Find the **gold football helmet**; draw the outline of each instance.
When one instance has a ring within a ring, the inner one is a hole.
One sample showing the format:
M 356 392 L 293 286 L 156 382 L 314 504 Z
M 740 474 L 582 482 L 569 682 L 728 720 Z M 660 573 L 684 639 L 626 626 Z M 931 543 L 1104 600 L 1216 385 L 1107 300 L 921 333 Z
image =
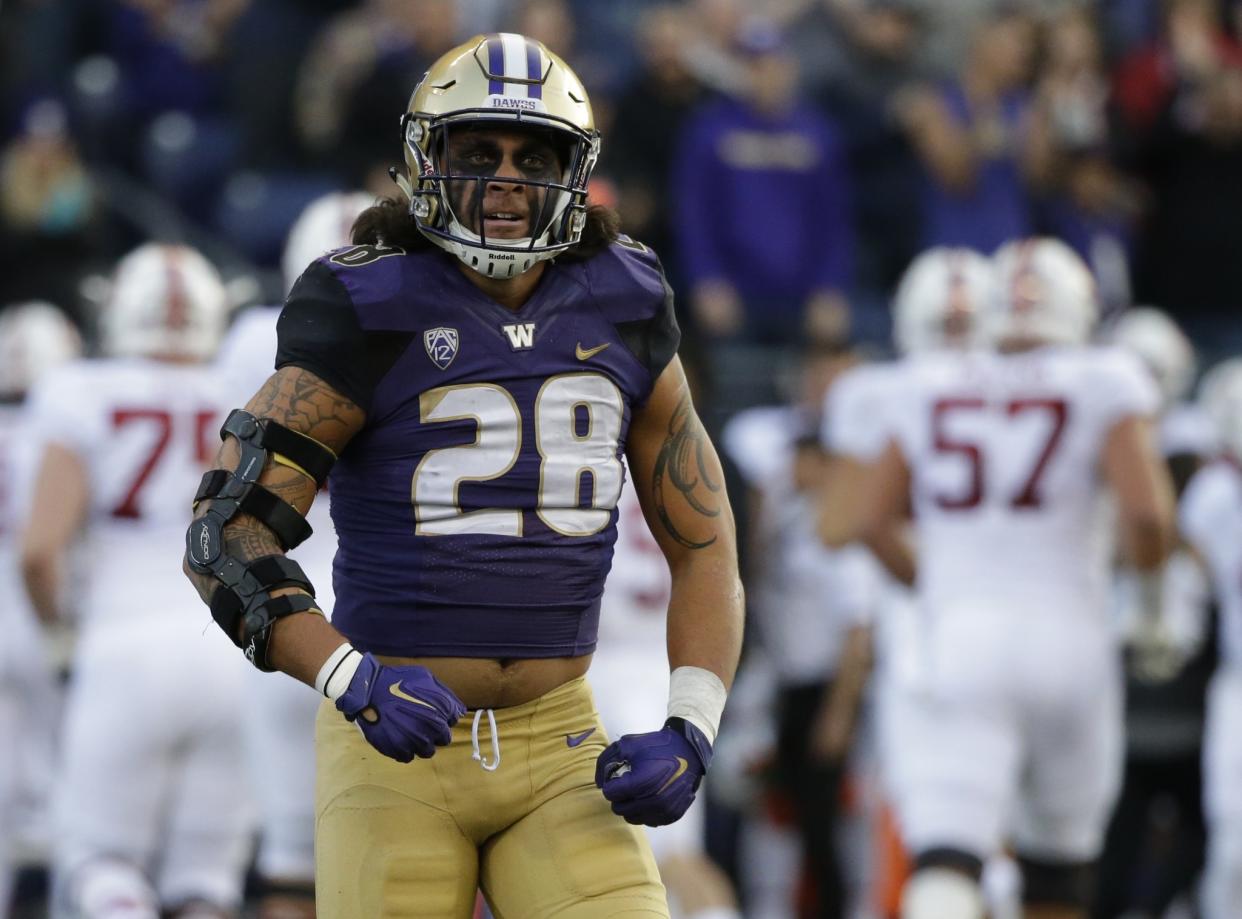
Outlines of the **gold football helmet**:
M 396 176 L 410 203 L 409 212 L 423 234 L 471 268 L 488 277 L 511 278 L 578 242 L 585 223 L 588 182 L 599 155 L 599 141 L 588 96 L 573 70 L 541 43 L 512 32 L 477 36 L 443 55 L 427 72 L 415 90 L 401 123 L 408 176 Z M 488 187 L 497 183 L 493 159 L 471 153 L 479 168 L 465 168 L 452 154 L 465 132 L 501 127 L 512 133 L 532 136 L 554 151 L 544 172 L 506 174 L 499 182 L 522 191 L 522 214 L 483 212 Z M 516 225 L 519 218 L 526 222 L 519 238 L 504 235 L 506 221 Z

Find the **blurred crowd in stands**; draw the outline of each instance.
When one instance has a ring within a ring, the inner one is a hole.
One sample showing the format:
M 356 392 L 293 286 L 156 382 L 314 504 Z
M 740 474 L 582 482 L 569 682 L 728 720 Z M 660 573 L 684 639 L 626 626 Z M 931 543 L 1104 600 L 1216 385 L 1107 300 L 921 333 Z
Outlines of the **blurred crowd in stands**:
M 362 187 L 380 196 L 394 192 L 386 170 L 399 159 L 396 117 L 429 61 L 471 33 L 504 29 L 525 32 L 557 49 L 587 82 L 605 142 L 594 198 L 617 205 L 629 232 L 659 251 L 679 296 L 682 319 L 705 348 L 747 364 L 750 345 L 786 345 L 805 338 L 887 342 L 890 288 L 915 253 L 933 245 L 966 245 L 988 254 L 1008 239 L 1043 233 L 1067 240 L 1094 268 L 1108 308 L 1146 302 L 1168 310 L 1212 358 L 1242 343 L 1242 324 L 1229 322 L 1242 296 L 1242 262 L 1233 251 L 1242 221 L 1242 3 L 1213 0 L 1028 0 L 773 0 L 757 5 L 728 0 L 590 2 L 586 0 L 364 0 L 348 3 L 313 0 L 14 0 L 0 11 L 0 302 L 51 299 L 89 326 L 93 277 L 144 238 L 179 239 L 195 244 L 219 263 L 239 304 L 280 298 L 279 254 L 290 224 L 306 202 L 329 189 Z

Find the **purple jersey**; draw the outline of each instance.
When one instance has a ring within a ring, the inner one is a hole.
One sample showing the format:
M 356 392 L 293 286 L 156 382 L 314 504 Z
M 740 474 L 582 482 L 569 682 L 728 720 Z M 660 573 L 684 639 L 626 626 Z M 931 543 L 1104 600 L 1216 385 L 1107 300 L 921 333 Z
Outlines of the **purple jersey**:
M 345 449 L 330 478 L 331 511 L 340 542 L 334 566 L 335 624 L 359 649 L 405 656 L 546 657 L 585 654 L 595 646 L 600 598 L 612 558 L 617 502 L 623 482 L 622 457 L 632 409 L 644 401 L 678 344 L 670 292 L 654 254 L 627 240 L 586 261 L 550 264 L 529 302 L 513 313 L 479 291 L 444 252 L 362 247 L 341 250 L 314 263 L 294 287 L 280 319 L 277 366 L 298 365 L 315 373 L 367 410 L 367 423 Z

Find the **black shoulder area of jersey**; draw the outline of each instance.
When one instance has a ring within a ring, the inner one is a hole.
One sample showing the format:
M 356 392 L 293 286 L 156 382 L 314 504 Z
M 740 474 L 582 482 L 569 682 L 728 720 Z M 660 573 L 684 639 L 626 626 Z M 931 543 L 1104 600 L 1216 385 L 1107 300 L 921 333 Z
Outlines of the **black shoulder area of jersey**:
M 680 341 L 680 332 L 675 313 L 673 292 L 668 283 L 658 256 L 648 247 L 623 235 L 606 250 L 585 263 L 587 282 L 596 305 L 614 325 L 626 346 L 649 371 L 653 383 L 676 354 Z
M 375 388 L 407 348 L 415 336 L 411 331 L 364 329 L 349 290 L 323 258 L 310 265 L 294 284 L 280 315 L 277 326 L 278 344 L 275 367 L 296 366 L 312 372 L 369 413 Z

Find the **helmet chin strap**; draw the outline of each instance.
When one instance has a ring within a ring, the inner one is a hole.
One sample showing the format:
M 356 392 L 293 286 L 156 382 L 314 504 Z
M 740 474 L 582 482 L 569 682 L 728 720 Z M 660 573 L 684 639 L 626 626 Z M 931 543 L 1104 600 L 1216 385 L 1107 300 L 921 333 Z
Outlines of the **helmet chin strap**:
M 546 231 L 536 241 L 530 237 L 497 239 L 484 245 L 482 237 L 476 233 L 463 226 L 455 216 L 449 220 L 449 228 L 451 232 L 465 243 L 483 249 L 515 250 L 515 252 L 522 252 L 530 250 L 533 244 L 537 242 L 541 245 L 546 245 L 550 231 Z
M 432 240 L 454 255 L 468 267 L 487 277 L 505 279 L 515 277 L 531 269 L 537 262 L 555 256 L 556 251 L 531 250 L 532 239 L 527 237 L 484 246 L 479 235 L 463 227 L 454 216 L 448 225 L 453 238 L 447 240 L 433 235 Z

